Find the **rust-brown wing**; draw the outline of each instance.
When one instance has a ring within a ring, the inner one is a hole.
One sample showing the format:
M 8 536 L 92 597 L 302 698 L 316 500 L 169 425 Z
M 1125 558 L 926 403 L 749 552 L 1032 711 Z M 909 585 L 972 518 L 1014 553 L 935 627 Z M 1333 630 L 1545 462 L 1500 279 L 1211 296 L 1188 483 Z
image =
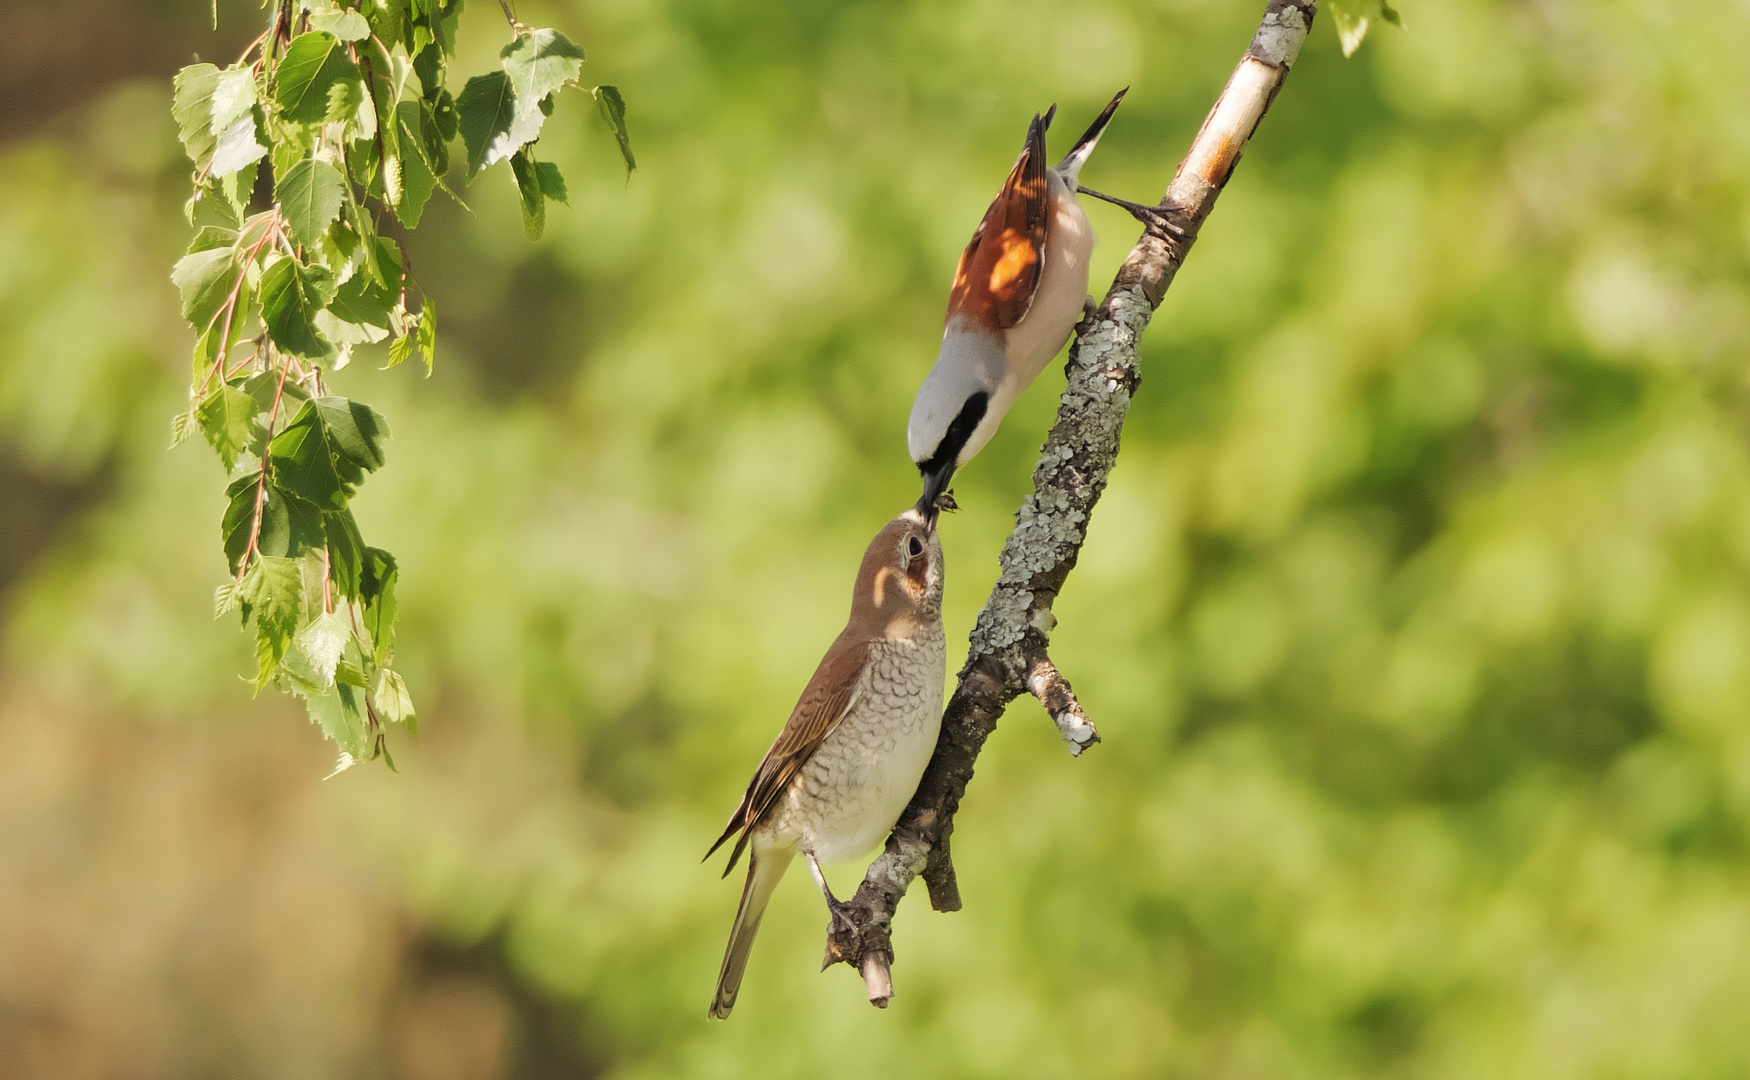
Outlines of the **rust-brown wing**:
M 959 314 L 967 314 L 992 331 L 1006 330 L 1020 322 L 1030 308 L 1041 273 L 1046 242 L 1049 201 L 1044 140 L 1046 119 L 1035 115 L 1024 148 L 997 198 L 993 201 L 958 263 L 948 311 L 949 321 Z
M 805 689 L 786 724 L 757 769 L 742 800 L 723 833 L 706 854 L 706 859 L 739 830 L 742 834 L 733 849 L 724 876 L 734 868 L 748 840 L 748 834 L 827 735 L 851 707 L 868 656 L 869 644 L 865 641 L 847 642 L 842 635 L 828 652 Z

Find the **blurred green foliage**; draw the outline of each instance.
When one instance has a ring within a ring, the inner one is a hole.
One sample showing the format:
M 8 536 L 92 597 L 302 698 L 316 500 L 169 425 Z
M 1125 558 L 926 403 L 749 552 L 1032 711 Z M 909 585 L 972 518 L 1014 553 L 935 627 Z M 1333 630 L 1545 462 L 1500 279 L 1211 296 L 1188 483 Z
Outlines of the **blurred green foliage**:
M 436 201 L 409 249 L 446 317 L 438 373 L 356 374 L 395 423 L 394 461 L 353 506 L 402 564 L 399 662 L 422 701 L 422 737 L 386 771 L 321 781 L 326 755 L 290 709 L 248 701 L 249 645 L 210 617 L 221 477 L 210 455 L 163 449 L 189 346 L 165 272 L 187 236 L 167 79 L 119 85 L 0 152 L 0 479 L 32 525 L 6 524 L 5 681 L 0 690 L 0 982 L 59 1075 L 110 1075 L 89 1062 L 129 1062 L 133 1075 L 438 1076 L 541 1075 L 535 1047 L 571 1039 L 586 1072 L 638 1076 L 1737 1077 L 1750 1059 L 1750 395 L 1743 364 L 1750 339 L 1750 12 L 1728 0 L 1409 3 L 1348 62 L 1322 20 L 1144 341 L 1144 374 L 1117 471 L 1057 611 L 1054 651 L 1106 741 L 1074 762 L 1034 703 L 1018 701 L 983 757 L 954 838 L 965 912 L 937 916 L 915 895 L 898 917 L 895 1006 L 877 1013 L 845 970 L 815 975 L 826 915 L 804 877 L 780 889 L 732 1022 L 702 1020 L 738 886 L 696 863 L 839 622 L 861 545 L 915 494 L 902 420 L 934 350 L 950 268 L 1036 111 L 1055 98 L 1073 130 L 1120 84 L 1134 85 L 1086 178 L 1132 199 L 1158 192 L 1255 26 L 1261 4 L 1217 1 L 873 3 L 583 0 L 521 7 L 519 18 L 571 28 L 630 103 L 641 168 L 629 181 L 600 122 L 549 123 L 541 142 L 572 198 L 529 246 L 511 181 L 476 185 L 471 215 Z M 964 512 L 945 522 L 950 634 L 969 629 L 1055 402 L 1045 377 L 956 486 Z M 493 64 L 503 31 L 488 9 L 462 21 L 461 70 Z M 1097 205 L 1098 281 L 1123 257 L 1135 225 Z M 428 985 L 440 955 L 490 958 Z

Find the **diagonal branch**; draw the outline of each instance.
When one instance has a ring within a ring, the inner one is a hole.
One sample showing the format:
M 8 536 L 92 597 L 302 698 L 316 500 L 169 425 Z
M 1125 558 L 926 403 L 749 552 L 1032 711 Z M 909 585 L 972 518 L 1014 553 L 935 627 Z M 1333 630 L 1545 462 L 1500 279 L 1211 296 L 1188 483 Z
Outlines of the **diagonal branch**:
M 1259 28 L 1158 206 L 1132 208 L 1148 228 L 1130 252 L 1101 304 L 1081 326 L 1067 363 L 1068 385 L 1034 475 L 1034 492 L 1024 501 L 1000 559 L 1001 574 L 971 634 L 969 654 L 944 714 L 940 739 L 915 795 L 852 899 L 829 931 L 824 967 L 842 961 L 863 973 L 871 1003 L 884 1008 L 891 993 L 891 922 L 899 901 L 915 878 L 923 876 L 934 909 L 948 912 L 962 907 L 948 850 L 953 820 L 980 751 L 1009 702 L 1028 691 L 1040 698 L 1075 755 L 1099 738 L 1048 652 L 1053 602 L 1079 555 L 1089 518 L 1118 456 L 1121 428 L 1141 377 L 1136 345 L 1254 131 L 1284 80 L 1310 28 L 1318 0 L 1270 0 Z

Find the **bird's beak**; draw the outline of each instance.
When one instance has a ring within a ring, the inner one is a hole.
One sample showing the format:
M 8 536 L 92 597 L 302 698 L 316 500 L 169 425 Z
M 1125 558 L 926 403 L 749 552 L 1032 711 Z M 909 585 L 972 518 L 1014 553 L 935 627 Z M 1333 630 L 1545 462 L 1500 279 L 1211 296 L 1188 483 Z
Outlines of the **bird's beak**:
M 923 492 L 915 508 L 924 518 L 929 527 L 933 530 L 942 507 L 941 500 L 956 469 L 956 464 L 951 460 L 944 463 L 935 471 L 925 471 Z

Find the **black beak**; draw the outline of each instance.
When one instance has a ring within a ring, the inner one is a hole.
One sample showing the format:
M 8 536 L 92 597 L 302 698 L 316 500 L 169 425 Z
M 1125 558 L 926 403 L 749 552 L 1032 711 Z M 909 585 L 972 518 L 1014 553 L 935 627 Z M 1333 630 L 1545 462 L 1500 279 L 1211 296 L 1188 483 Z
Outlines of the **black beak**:
M 935 527 L 939 513 L 943 507 L 943 502 L 947 487 L 956 469 L 956 465 L 951 459 L 944 462 L 933 470 L 923 469 L 924 486 L 922 494 L 915 507 L 932 529 Z M 952 507 L 952 501 L 950 496 L 946 503 Z

